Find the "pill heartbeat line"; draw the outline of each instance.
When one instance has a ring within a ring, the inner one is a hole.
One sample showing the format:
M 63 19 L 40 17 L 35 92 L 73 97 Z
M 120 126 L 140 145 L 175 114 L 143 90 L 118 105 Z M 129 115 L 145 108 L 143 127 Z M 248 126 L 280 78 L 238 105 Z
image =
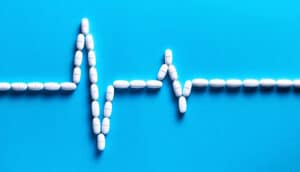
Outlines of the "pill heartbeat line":
M 72 77 L 72 81 L 60 82 L 11 82 L 0 82 L 0 91 L 7 91 L 22 92 L 27 90 L 35 92 L 42 91 L 47 91 L 51 92 L 60 91 L 71 92 L 76 90 L 81 78 L 81 66 L 83 59 L 83 49 L 87 49 L 87 59 L 89 67 L 90 95 L 90 104 L 92 119 L 92 129 L 97 138 L 97 149 L 100 151 L 104 151 L 106 144 L 106 136 L 110 130 L 110 120 L 112 112 L 114 95 L 120 90 L 130 89 L 139 90 L 146 89 L 157 90 L 163 87 L 163 80 L 167 78 L 167 74 L 172 82 L 173 91 L 178 100 L 178 112 L 184 114 L 187 110 L 187 98 L 192 94 L 192 88 L 204 88 L 209 87 L 215 89 L 221 89 L 226 87 L 232 89 L 238 89 L 242 87 L 249 89 L 255 89 L 259 87 L 267 89 L 278 88 L 287 89 L 292 87 L 300 89 L 300 79 L 296 79 L 292 80 L 288 79 L 280 79 L 264 78 L 260 79 L 248 78 L 242 80 L 234 78 L 229 79 L 215 78 L 211 79 L 201 78 L 195 78 L 190 80 L 186 80 L 183 86 L 178 79 L 178 74 L 175 65 L 173 65 L 173 55 L 172 50 L 166 49 L 164 53 L 164 62 L 160 67 L 154 80 L 116 80 L 106 88 L 105 101 L 103 111 L 103 118 L 101 122 L 100 117 L 99 91 L 98 84 L 98 73 L 96 67 L 96 55 L 94 49 L 94 40 L 92 34 L 89 32 L 90 28 L 88 18 L 83 18 L 81 21 L 81 31 L 78 33 L 76 41 L 76 50 L 74 54 L 74 64 Z

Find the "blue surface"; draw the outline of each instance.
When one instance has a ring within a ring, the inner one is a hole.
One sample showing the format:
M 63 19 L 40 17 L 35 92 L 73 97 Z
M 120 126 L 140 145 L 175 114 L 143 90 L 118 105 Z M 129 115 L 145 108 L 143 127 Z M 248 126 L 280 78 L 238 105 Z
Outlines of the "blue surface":
M 0 172 L 28 171 L 33 172 L 72 171 L 76 172 L 113 171 L 194 171 L 217 172 L 293 172 L 300 171 L 300 114 L 299 110 L 300 94 L 292 91 L 282 93 L 277 91 L 249 93 L 242 91 L 236 93 L 205 91 L 194 92 L 188 101 L 188 111 L 182 119 L 178 117 L 176 104 L 168 80 L 164 81 L 165 86 L 156 94 L 143 92 L 139 94 L 123 93 L 116 95 L 111 123 L 111 132 L 107 139 L 107 148 L 103 154 L 97 155 L 95 138 L 91 132 L 91 116 L 89 112 L 87 73 L 83 71 L 83 81 L 73 95 L 27 95 L 0 94 Z M 235 77 L 240 78 L 251 77 L 300 78 L 300 18 L 299 1 L 293 0 L 280 1 L 266 0 L 239 1 L 235 0 L 187 0 L 183 2 L 153 0 L 148 2 L 135 0 L 121 1 L 81 1 L 77 0 L 67 1 L 52 0 L 44 1 L 1 1 L 0 10 L 1 26 L 0 53 L 0 69 L 1 81 L 35 80 L 50 81 L 61 81 L 70 80 L 74 50 L 74 44 L 81 18 L 86 16 L 90 19 L 91 31 L 95 38 L 101 93 L 103 98 L 105 87 L 116 79 L 153 79 L 162 61 L 162 54 L 165 48 L 172 48 L 174 52 L 174 62 L 177 67 L 181 82 L 196 77 Z

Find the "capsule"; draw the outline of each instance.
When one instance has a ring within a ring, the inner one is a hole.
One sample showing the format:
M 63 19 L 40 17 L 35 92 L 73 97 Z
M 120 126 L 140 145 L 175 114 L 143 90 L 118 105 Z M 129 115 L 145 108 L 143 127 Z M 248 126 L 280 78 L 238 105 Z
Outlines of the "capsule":
M 11 84 L 7 82 L 0 82 L 0 91 L 6 91 L 10 90 L 11 86 Z
M 152 89 L 158 89 L 162 87 L 163 83 L 161 81 L 155 80 L 150 80 L 146 81 L 146 84 L 147 88 Z
M 95 66 L 96 64 L 96 56 L 95 51 L 91 50 L 88 52 L 88 62 L 89 66 Z
M 102 124 L 102 133 L 104 134 L 108 134 L 110 129 L 110 119 L 106 117 L 104 119 L 103 117 Z
M 75 52 L 74 61 L 74 65 L 79 67 L 80 65 L 81 67 L 83 56 L 83 55 L 82 51 L 78 50 Z
M 207 79 L 199 78 L 195 78 L 197 79 L 193 79 L 192 82 L 193 87 L 206 87 L 208 84 L 208 80 Z
M 173 80 L 177 80 L 178 78 L 177 70 L 176 70 L 175 66 L 171 64 L 170 66 L 169 64 L 169 75 L 172 81 Z
M 106 93 L 106 100 L 109 101 L 113 101 L 114 95 L 114 87 L 111 85 L 110 84 L 107 88 Z
M 81 21 L 81 32 L 86 35 L 87 34 L 89 33 L 89 20 L 87 18 L 83 18 Z
M 146 82 L 143 80 L 134 80 L 130 81 L 130 87 L 136 89 L 141 89 L 146 87 Z
M 172 62 L 173 57 L 171 49 L 166 49 L 165 52 L 165 64 L 169 65 L 173 63 Z
M 86 46 L 88 50 L 93 50 L 94 48 L 94 40 L 92 35 L 91 34 L 87 34 L 89 35 L 86 35 Z
M 285 88 L 290 87 L 291 87 L 293 83 L 292 82 L 291 80 L 285 79 L 280 79 L 276 81 L 277 87 Z
M 56 91 L 60 90 L 60 84 L 55 82 L 48 82 L 44 83 L 44 89 L 48 91 Z
M 186 98 L 184 96 L 180 96 L 178 102 L 179 112 L 181 113 L 185 113 L 187 109 L 187 105 Z
M 93 118 L 94 117 L 99 117 L 100 113 L 100 109 L 99 102 L 97 101 L 92 101 L 91 106 L 91 110 Z
M 99 96 L 99 92 L 98 87 L 96 84 L 92 84 L 90 87 L 90 92 L 92 100 L 98 100 Z
M 101 128 L 100 119 L 98 117 L 94 117 L 92 121 L 92 125 L 94 134 L 99 134 L 101 132 Z
M 176 96 L 179 97 L 182 95 L 182 88 L 180 82 L 178 80 L 174 80 L 176 81 L 173 81 L 173 90 Z
M 73 82 L 77 84 L 80 82 L 81 76 L 81 69 L 78 67 L 74 67 L 73 72 Z
M 276 81 L 272 79 L 264 78 L 266 79 L 261 79 L 259 82 L 260 86 L 263 87 L 274 87 L 276 83 Z
M 83 34 L 78 34 L 77 39 L 76 46 L 78 50 L 82 50 L 84 48 L 84 44 L 85 38 Z
M 259 81 L 255 79 L 247 79 L 243 80 L 243 86 L 245 87 L 254 88 L 259 86 Z
M 27 84 L 23 82 L 15 82 L 11 83 L 11 89 L 15 91 L 25 91 L 27 88 Z
M 43 90 L 44 86 L 44 84 L 40 82 L 31 82 L 27 84 L 27 86 L 28 90 L 33 91 L 39 91 Z
M 226 82 L 226 86 L 229 88 L 237 88 L 242 86 L 242 81 L 238 79 L 228 79 Z
M 158 74 L 157 75 L 157 79 L 159 80 L 163 80 L 165 78 L 168 71 L 168 65 L 164 64 L 160 67 Z
M 97 147 L 99 151 L 104 151 L 106 143 L 104 133 L 103 135 L 102 133 L 98 135 L 97 138 Z
M 128 81 L 124 80 L 117 80 L 113 82 L 113 84 L 114 88 L 121 89 L 125 89 L 129 88 L 130 84 Z
M 300 88 L 300 79 L 295 79 L 297 80 L 293 80 L 293 86 L 296 88 Z
M 76 89 L 77 87 L 75 83 L 71 82 L 63 82 L 59 85 L 61 86 L 61 90 L 66 91 L 72 91 Z
M 112 113 L 112 103 L 110 101 L 106 101 L 104 105 L 104 116 L 106 117 L 110 117 Z
M 190 96 L 192 88 L 192 81 L 191 80 L 187 80 L 184 85 L 183 92 L 183 96 L 187 97 Z
M 221 79 L 211 79 L 209 82 L 210 86 L 214 88 L 219 88 L 224 87 L 226 83 L 225 84 L 225 80 Z
M 97 83 L 98 79 L 98 76 L 97 71 L 95 67 L 90 67 L 89 72 L 89 78 L 91 83 Z

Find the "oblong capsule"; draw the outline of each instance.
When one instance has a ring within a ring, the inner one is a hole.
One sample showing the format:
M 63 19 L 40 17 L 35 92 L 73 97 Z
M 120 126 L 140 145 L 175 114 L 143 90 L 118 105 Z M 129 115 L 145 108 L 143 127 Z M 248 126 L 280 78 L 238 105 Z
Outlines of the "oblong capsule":
M 98 75 L 97 71 L 95 67 L 90 67 L 89 72 L 89 78 L 91 83 L 97 83 L 98 79 Z
M 157 75 L 157 79 L 159 80 L 163 80 L 165 78 L 168 71 L 168 65 L 164 64 L 160 67 L 158 74 Z
M 100 133 L 97 137 L 97 147 L 99 151 L 104 151 L 106 144 L 106 142 L 104 134 Z
M 11 84 L 7 82 L 0 82 L 0 91 L 7 91 L 11 89 Z
M 110 84 L 107 88 L 106 93 L 106 100 L 109 101 L 113 101 L 114 95 L 114 87 L 111 85 Z
M 76 46 L 78 50 L 82 50 L 84 47 L 85 38 L 83 34 L 78 34 L 76 44 Z
M 173 57 L 172 50 L 170 49 L 166 49 L 165 52 L 164 56 L 165 54 L 165 64 L 169 65 L 172 64 Z
M 238 79 L 230 79 L 226 80 L 226 86 L 229 88 L 237 88 L 242 86 L 242 81 Z
M 78 67 L 74 67 L 73 72 L 73 82 L 77 84 L 80 82 L 81 76 L 81 69 Z
M 290 87 L 294 84 L 293 83 L 291 80 L 287 79 L 280 79 L 276 81 L 276 83 L 277 87 L 284 88 Z
M 300 88 L 300 79 L 297 79 L 293 80 L 293 86 L 296 88 Z
M 66 91 L 72 91 L 76 89 L 77 87 L 77 85 L 75 83 L 71 82 L 63 82 L 59 85 L 61 86 L 61 90 Z
M 263 80 L 262 78 L 259 82 L 260 86 L 263 87 L 274 87 L 276 83 L 277 82 L 273 79 L 265 78 Z
M 27 84 L 23 82 L 15 82 L 11 83 L 11 89 L 14 91 L 25 91 L 27 88 Z
M 104 116 L 106 117 L 110 117 L 112 113 L 112 103 L 110 101 L 106 101 L 104 105 Z
M 98 101 L 92 101 L 91 104 L 91 108 L 92 116 L 94 117 L 98 117 L 100 114 L 100 106 Z
M 181 113 L 185 113 L 187 109 L 187 105 L 186 98 L 184 96 L 180 96 L 178 102 L 179 112 Z
M 91 34 L 87 34 L 89 35 L 86 35 L 86 46 L 88 50 L 93 50 L 94 48 L 94 40 L 92 35 Z
M 98 100 L 99 96 L 99 92 L 98 87 L 96 84 L 91 84 L 90 88 L 90 92 L 92 100 Z
M 92 126 L 94 134 L 99 134 L 101 131 L 101 126 L 100 119 L 98 117 L 94 117 L 92 121 Z
M 31 82 L 27 84 L 28 90 L 33 91 L 39 91 L 43 90 L 44 86 L 44 84 L 40 82 Z
M 224 87 L 226 83 L 225 84 L 225 80 L 221 79 L 212 79 L 209 81 L 209 85 L 214 88 L 219 88 Z
M 106 117 L 104 117 L 102 121 L 102 133 L 104 134 L 108 134 L 110 130 L 110 119 Z
M 183 96 L 187 97 L 190 96 L 192 88 L 192 81 L 191 80 L 187 80 L 184 85 L 183 92 Z
M 243 86 L 247 88 L 247 87 L 250 88 L 254 88 L 259 86 L 259 81 L 255 79 L 247 79 L 243 80 Z
M 171 64 L 170 66 L 169 64 L 169 70 L 168 68 L 170 78 L 172 79 L 170 80 L 177 80 L 178 78 L 177 70 L 176 70 L 175 66 Z
M 83 54 L 81 50 L 77 50 L 75 53 L 74 58 L 74 65 L 79 67 L 80 65 L 81 67 L 83 56 Z
M 195 78 L 197 79 L 193 79 L 192 82 L 193 87 L 206 87 L 208 84 L 208 80 L 203 78 Z
M 155 80 L 150 80 L 146 81 L 146 84 L 147 88 L 154 89 L 158 89 L 162 87 L 163 83 L 161 81 Z
M 88 62 L 89 66 L 95 66 L 96 64 L 96 56 L 95 51 L 91 50 L 88 52 Z
M 124 80 L 117 80 L 113 82 L 113 84 L 114 88 L 121 89 L 125 89 L 129 88 L 130 84 L 128 81 Z
M 136 89 L 141 89 L 146 87 L 146 82 L 143 80 L 134 80 L 130 81 L 130 87 Z
M 56 82 L 48 82 L 44 83 L 44 89 L 47 91 L 56 91 L 60 90 L 60 84 Z
M 182 95 L 182 89 L 181 84 L 178 80 L 174 80 L 176 81 L 173 81 L 173 90 L 176 96 L 179 97 Z
M 86 18 L 82 18 L 81 23 L 81 32 L 86 35 L 87 34 L 89 33 L 89 20 Z

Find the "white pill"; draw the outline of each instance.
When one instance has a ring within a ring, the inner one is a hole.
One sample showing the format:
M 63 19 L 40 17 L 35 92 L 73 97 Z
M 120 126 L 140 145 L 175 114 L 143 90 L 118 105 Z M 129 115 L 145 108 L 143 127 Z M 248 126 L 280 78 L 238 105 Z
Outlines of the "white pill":
M 146 82 L 143 80 L 133 80 L 131 81 L 130 82 L 130 87 L 135 89 L 139 89 L 147 87 L 146 86 Z
M 94 48 L 94 40 L 92 35 L 91 34 L 87 34 L 89 35 L 86 35 L 86 46 L 88 50 L 93 50 Z
M 27 84 L 23 82 L 15 82 L 11 83 L 11 89 L 15 91 L 25 91 L 27 88 Z
M 86 35 L 87 34 L 89 33 L 89 20 L 87 18 L 83 18 L 81 21 L 81 32 Z
M 291 80 L 285 79 L 280 79 L 276 81 L 277 87 L 288 88 L 286 87 L 291 87 L 293 83 Z
M 187 80 L 184 85 L 183 92 L 183 96 L 187 97 L 190 96 L 192 88 L 192 81 L 188 80 Z
M 101 128 L 100 119 L 98 117 L 94 117 L 92 121 L 92 126 L 94 134 L 99 134 L 101 132 Z
M 208 84 L 208 80 L 206 79 L 201 78 L 197 78 L 192 80 L 192 85 L 195 87 L 206 87 Z
M 81 69 L 78 67 L 74 67 L 73 72 L 73 82 L 77 84 L 80 82 L 81 76 Z
M 75 53 L 74 60 L 74 65 L 76 66 L 80 66 L 82 64 L 83 54 L 81 50 L 77 50 Z
M 84 40 L 85 42 L 84 38 L 85 39 L 83 34 L 78 34 L 77 39 L 76 46 L 78 50 L 82 50 L 84 47 Z
M 168 71 L 168 65 L 164 64 L 160 67 L 158 74 L 157 75 L 157 79 L 159 80 L 163 80 L 165 78 Z
M 173 54 L 172 56 L 172 51 L 170 49 L 166 49 L 165 52 L 165 64 L 169 65 L 172 64 Z
M 77 87 L 77 85 L 75 83 L 71 82 L 63 82 L 59 85 L 61 86 L 61 90 L 66 91 L 72 91 L 76 89 Z
M 161 81 L 155 80 L 150 80 L 146 81 L 146 84 L 147 88 L 153 89 L 157 89 L 162 87 L 163 83 Z
M 259 81 L 261 87 L 274 87 L 276 83 L 277 82 L 273 79 L 266 78 L 262 79 Z
M 238 79 L 228 79 L 226 82 L 227 87 L 232 88 L 237 88 L 242 86 L 242 81 Z
M 11 86 L 11 84 L 7 82 L 0 82 L 0 91 L 6 91 L 10 90 Z
M 225 84 L 225 80 L 221 79 L 211 79 L 209 82 L 210 86 L 215 88 L 219 88 L 224 87 L 226 83 Z
M 95 66 L 96 64 L 96 56 L 95 51 L 91 50 L 88 52 L 88 62 L 89 66 Z
M 95 67 L 90 67 L 89 72 L 89 78 L 91 83 L 97 83 L 98 79 L 98 75 L 97 71 Z
M 97 147 L 99 151 L 104 151 L 106 144 L 104 133 L 103 135 L 102 133 L 98 135 L 97 138 Z
M 102 133 L 104 134 L 108 134 L 110 130 L 110 119 L 106 117 L 104 119 L 103 117 L 102 124 Z
M 28 88 L 28 90 L 35 91 L 39 91 L 43 90 L 44 86 L 44 84 L 40 82 L 31 82 L 27 84 Z
M 174 80 L 176 81 L 173 81 L 173 90 L 176 96 L 179 97 L 182 95 L 182 88 L 180 82 L 178 80 Z
M 113 82 L 113 86 L 118 89 L 125 89 L 129 87 L 130 85 L 130 83 L 128 81 L 124 80 L 117 80 Z
M 247 79 L 243 80 L 243 86 L 246 87 L 254 88 L 259 86 L 259 81 L 255 79 Z
M 44 89 L 48 91 L 56 91 L 60 90 L 60 84 L 55 82 L 48 82 L 44 83 Z
M 106 117 L 110 117 L 112 113 L 112 103 L 110 101 L 106 101 L 104 105 L 104 116 Z
M 185 113 L 187 109 L 187 105 L 186 98 L 184 96 L 180 96 L 178 102 L 179 112 L 181 113 Z
M 300 88 L 300 79 L 297 79 L 293 81 L 293 86 L 297 88 Z
M 99 92 L 98 87 L 96 84 L 92 84 L 90 87 L 90 92 L 92 100 L 98 100 L 99 96 Z
M 170 66 L 169 64 L 169 75 L 172 81 L 173 80 L 177 80 L 178 78 L 177 70 L 176 70 L 175 66 L 171 64 Z
M 114 87 L 111 85 L 110 84 L 107 88 L 106 93 L 106 100 L 109 101 L 113 101 L 114 95 Z
M 93 118 L 94 117 L 98 117 L 100 113 L 100 109 L 99 102 L 97 101 L 92 101 L 91 106 L 91 110 Z

